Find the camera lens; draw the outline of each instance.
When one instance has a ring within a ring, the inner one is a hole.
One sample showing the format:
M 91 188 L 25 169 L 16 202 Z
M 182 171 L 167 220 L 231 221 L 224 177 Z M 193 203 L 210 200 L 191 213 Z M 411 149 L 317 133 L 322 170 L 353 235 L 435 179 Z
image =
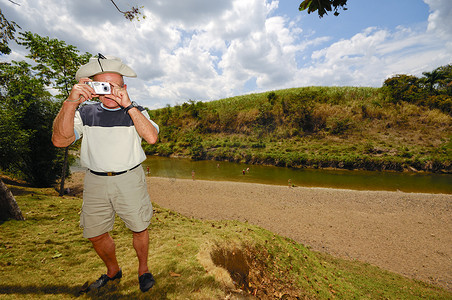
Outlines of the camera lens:
M 104 91 L 108 91 L 109 90 L 107 86 L 105 86 L 103 87 Z

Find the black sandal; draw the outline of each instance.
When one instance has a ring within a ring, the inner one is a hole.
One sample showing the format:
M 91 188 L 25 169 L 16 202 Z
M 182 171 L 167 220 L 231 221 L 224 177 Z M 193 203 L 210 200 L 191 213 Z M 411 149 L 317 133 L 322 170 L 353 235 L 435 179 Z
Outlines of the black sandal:
M 89 286 L 88 290 L 99 289 L 104 286 L 110 281 L 113 281 L 117 279 L 121 279 L 122 277 L 122 270 L 120 269 L 116 274 L 116 275 L 111 278 L 109 277 L 105 274 L 101 275 L 101 277 L 96 281 Z
M 154 286 L 155 282 L 155 280 L 152 274 L 150 273 L 144 273 L 143 275 L 139 276 L 139 280 L 140 288 L 142 292 L 146 292 L 147 291 Z

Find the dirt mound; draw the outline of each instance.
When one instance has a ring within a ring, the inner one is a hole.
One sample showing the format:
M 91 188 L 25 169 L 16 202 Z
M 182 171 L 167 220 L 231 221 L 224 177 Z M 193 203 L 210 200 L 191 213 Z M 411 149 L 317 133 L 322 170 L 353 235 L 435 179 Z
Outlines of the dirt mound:
M 214 276 L 218 282 L 222 283 L 229 294 L 227 298 L 232 299 L 308 299 L 303 291 L 296 289 L 287 277 L 283 278 L 285 272 L 274 267 L 269 267 L 268 254 L 263 250 L 259 250 L 249 246 L 225 245 L 207 245 L 198 253 L 198 259 L 208 273 Z

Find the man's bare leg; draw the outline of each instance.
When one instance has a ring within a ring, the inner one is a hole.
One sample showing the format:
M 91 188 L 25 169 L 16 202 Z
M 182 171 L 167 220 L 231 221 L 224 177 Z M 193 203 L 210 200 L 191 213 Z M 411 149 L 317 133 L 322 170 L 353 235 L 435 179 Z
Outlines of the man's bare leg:
M 147 229 L 143 230 L 145 231 L 137 232 L 133 232 L 133 245 L 135 250 L 137 254 L 139 264 L 138 273 L 139 277 L 145 273 L 149 272 L 148 265 L 148 261 L 149 239 L 149 234 Z
M 116 257 L 114 240 L 111 237 L 108 232 L 93 238 L 88 238 L 92 243 L 95 250 L 98 255 L 104 262 L 107 268 L 107 277 L 113 278 L 120 270 Z

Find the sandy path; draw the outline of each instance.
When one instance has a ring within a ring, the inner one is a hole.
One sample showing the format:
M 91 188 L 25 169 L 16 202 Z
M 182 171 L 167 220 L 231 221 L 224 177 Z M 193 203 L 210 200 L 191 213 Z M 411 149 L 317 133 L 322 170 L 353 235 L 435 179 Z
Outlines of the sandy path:
M 360 260 L 403 275 L 439 285 L 452 291 L 452 195 L 372 191 L 359 191 L 317 188 L 288 187 L 245 183 L 221 182 L 159 178 L 149 178 L 148 182 L 152 201 L 163 207 L 171 209 L 185 215 L 201 219 L 215 220 L 232 219 L 249 222 L 312 247 L 312 249 L 328 253 L 343 258 Z

